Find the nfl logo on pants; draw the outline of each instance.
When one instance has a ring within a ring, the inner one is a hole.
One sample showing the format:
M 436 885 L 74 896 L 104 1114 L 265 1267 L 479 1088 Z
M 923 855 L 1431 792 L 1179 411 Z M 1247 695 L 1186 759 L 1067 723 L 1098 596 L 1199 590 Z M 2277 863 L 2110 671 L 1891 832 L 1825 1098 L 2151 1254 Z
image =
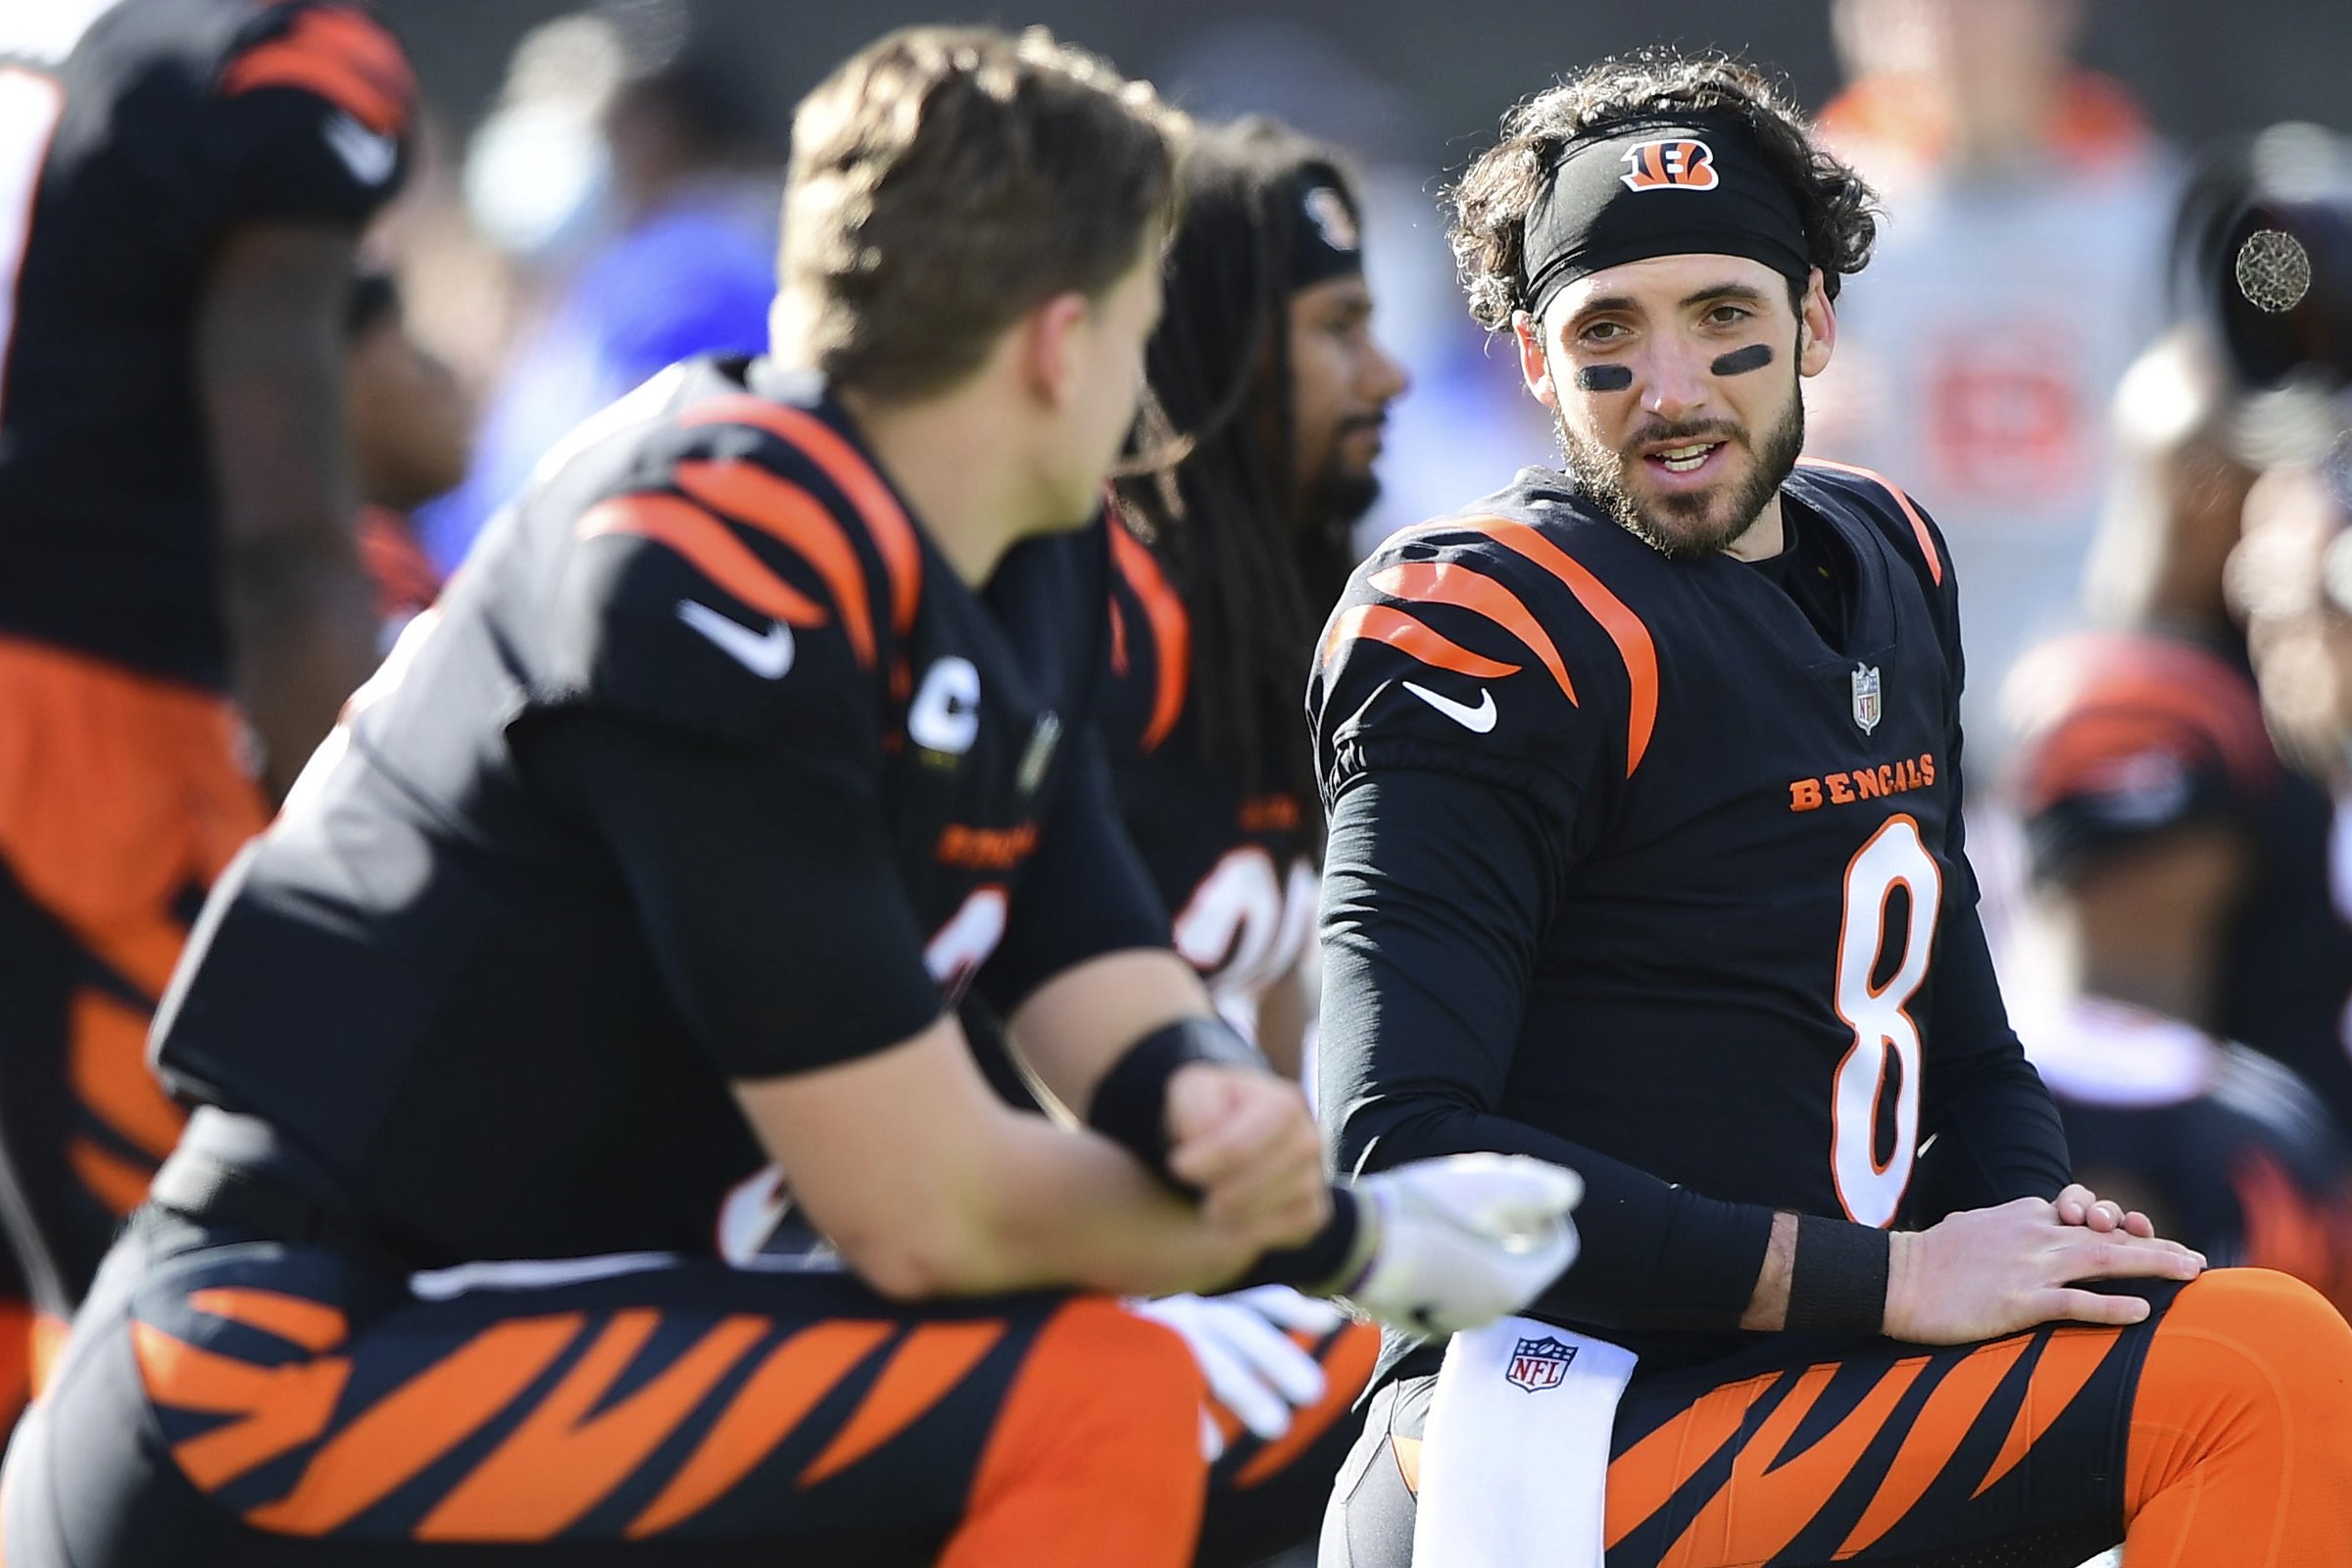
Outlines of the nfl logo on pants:
M 1577 1352 L 1577 1348 L 1550 1337 L 1518 1340 L 1505 1375 L 1508 1382 L 1532 1393 L 1558 1387 Z

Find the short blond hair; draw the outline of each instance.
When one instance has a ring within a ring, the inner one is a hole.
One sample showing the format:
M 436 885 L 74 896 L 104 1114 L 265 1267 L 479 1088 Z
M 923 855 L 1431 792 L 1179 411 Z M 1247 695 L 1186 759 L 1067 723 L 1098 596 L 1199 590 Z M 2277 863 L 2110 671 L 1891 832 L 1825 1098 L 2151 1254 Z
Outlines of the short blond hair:
M 1126 81 L 1103 60 L 1032 27 L 1016 36 L 990 28 L 927 26 L 893 31 L 853 56 L 803 101 L 795 115 L 775 322 L 778 353 L 814 366 L 834 383 L 885 398 L 914 398 L 953 384 L 977 368 L 1000 333 L 1028 311 L 1060 293 L 1102 294 L 1174 226 L 1180 196 L 1178 169 L 1188 125 L 1147 83 Z

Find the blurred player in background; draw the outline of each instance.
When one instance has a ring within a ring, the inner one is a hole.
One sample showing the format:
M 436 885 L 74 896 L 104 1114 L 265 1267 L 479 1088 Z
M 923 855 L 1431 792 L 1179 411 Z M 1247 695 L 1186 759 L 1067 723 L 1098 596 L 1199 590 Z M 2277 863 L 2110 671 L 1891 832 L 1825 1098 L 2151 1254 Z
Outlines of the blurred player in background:
M 1965 712 L 1985 783 L 2003 741 L 1995 702 L 2007 667 L 2028 643 L 2076 621 L 2078 587 L 2109 475 L 2109 401 L 2128 364 L 2164 326 L 2165 241 L 2178 176 L 2140 113 L 2118 83 L 2082 71 L 2072 58 L 2086 24 L 2086 0 L 1832 0 L 1834 37 L 1851 83 L 1819 117 L 1824 138 L 1880 189 L 1887 212 L 1868 289 L 1841 310 L 1839 354 L 1809 395 L 1809 450 L 1898 476 L 1943 527 L 1970 598 L 1964 633 L 1970 695 Z
M 472 138 L 465 172 L 468 208 L 525 280 L 539 273 L 544 290 L 485 399 L 480 445 L 462 487 L 421 510 L 417 528 L 438 568 L 453 570 L 489 515 L 518 493 L 545 450 L 581 419 L 673 362 L 701 353 L 756 353 L 764 343 L 767 305 L 774 291 L 774 154 L 760 133 L 761 84 L 706 33 L 679 0 L 632 0 L 560 18 L 532 29 L 514 49 L 504 101 Z
M 399 45 L 359 6 L 240 0 L 68 0 L 0 17 L 0 1136 L 9 1238 L 41 1313 L 69 1313 L 180 1125 L 141 1059 L 149 1019 L 207 887 L 283 790 L 376 658 L 376 623 L 354 537 L 358 501 L 346 436 L 344 325 L 360 230 L 401 182 L 415 85 Z
M 1298 713 L 1298 685 L 1321 621 L 1351 566 L 1350 526 L 1375 501 L 1382 427 L 1407 377 L 1373 335 L 1355 183 L 1337 153 L 1270 120 L 1252 119 L 1204 130 L 1187 158 L 1185 220 L 1167 258 L 1165 313 L 1149 348 L 1145 452 L 1176 441 L 1180 462 L 1118 482 L 1110 693 L 1101 728 L 1123 823 L 1172 918 L 1175 948 L 1199 970 L 1225 1016 L 1253 1037 L 1279 1070 L 1296 1077 L 1312 1016 L 1310 947 L 1322 818 Z M 1208 1374 L 1221 1427 L 1200 1559 L 1204 1563 L 1252 1562 L 1287 1544 L 1311 1543 L 1349 1436 L 1344 1417 L 1371 1372 L 1379 1334 L 1291 1291 L 1273 1287 L 1237 1297 L 1169 1298 L 1142 1308 L 1187 1334 Z
M 2239 1042 L 2258 1038 L 2271 1053 L 2317 1028 L 2329 1049 L 2290 1054 L 2306 1067 L 2328 1068 L 2352 984 L 2344 928 L 2328 900 L 2325 809 L 2306 810 L 2311 785 L 2280 765 L 2243 662 L 2174 634 L 2077 633 L 2031 650 L 2013 671 L 2004 703 L 2016 730 L 2014 803 L 2027 830 L 2034 894 L 2031 978 L 2014 988 L 2018 1034 L 2062 1112 L 2079 1176 L 2216 1261 L 2278 1268 L 2352 1302 L 2352 1210 L 2337 1114 L 2296 1071 Z
M 399 288 L 390 272 L 371 269 L 359 277 L 345 320 L 349 351 L 345 376 L 346 405 L 359 491 L 364 504 L 360 539 L 364 564 L 375 584 L 381 645 L 388 652 L 407 623 L 435 601 L 442 579 L 417 540 L 410 514 L 419 505 L 448 491 L 464 478 L 472 439 L 471 403 L 451 368 L 409 331 Z
M 2153 1561 L 2306 1563 L 2352 1553 L 2352 1330 L 2307 1286 L 2264 1270 L 2219 1271 L 2073 1181 L 2056 1111 L 2005 1020 L 1962 835 L 1959 567 L 1923 510 L 1873 471 L 1797 461 L 1806 422 L 1799 388 L 1838 348 L 1839 280 L 1871 259 L 1873 194 L 1752 70 L 1662 52 L 1605 61 L 1519 105 L 1457 188 L 1453 242 L 1476 318 L 1515 343 L 1527 388 L 1556 418 L 1563 459 L 1450 515 L 1396 535 L 1358 570 L 1328 630 L 1308 702 L 1331 816 L 1323 910 L 1322 1111 L 1347 1171 L 1469 1148 L 1544 1154 L 1584 1173 L 1586 1258 L 1519 1319 L 1447 1345 L 1392 1345 L 1322 1538 L 1325 1568 L 1529 1561 L 1547 1546 L 1615 1568 L 1840 1562 L 2070 1564 L 2124 1538 Z
M 1299 1091 L 1253 1060 L 1180 958 L 1102 788 L 1091 700 L 1106 654 L 1109 559 L 1099 497 L 1134 416 L 1177 190 L 1182 124 L 1142 86 L 1040 32 L 920 27 L 885 36 L 830 74 L 798 112 L 772 358 L 687 361 L 574 433 L 403 644 L 214 898 L 157 1029 L 160 1068 L 201 1109 L 113 1253 L 0 1484 L 7 1559 L 18 1568 L 438 1561 L 596 1562 L 934 1561 L 960 1568 L 1189 1562 L 1200 1502 L 1200 1376 L 1178 1337 L 1074 1287 L 1148 1294 L 1274 1281 L 1340 1289 L 1390 1320 L 1454 1324 L 1510 1309 L 1569 1262 L 1574 1177 L 1537 1162 L 1444 1162 L 1333 1190 Z M 1013 1043 L 1084 1127 L 1012 1112 L 990 1096 L 952 1009 L 967 985 L 1007 1017 Z M 775 1191 L 774 1166 L 850 1268 L 730 1266 L 740 1194 Z

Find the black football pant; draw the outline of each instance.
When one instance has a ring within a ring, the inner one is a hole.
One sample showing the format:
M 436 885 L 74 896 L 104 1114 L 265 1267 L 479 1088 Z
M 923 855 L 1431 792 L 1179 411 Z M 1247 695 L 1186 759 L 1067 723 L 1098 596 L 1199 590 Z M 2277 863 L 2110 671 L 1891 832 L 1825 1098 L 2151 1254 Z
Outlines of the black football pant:
M 911 1307 L 882 1299 L 844 1273 L 737 1270 L 715 1262 L 668 1260 L 597 1278 L 531 1278 L 513 1265 L 414 1280 L 365 1266 L 339 1250 L 254 1239 L 151 1205 L 138 1212 L 103 1267 L 50 1387 L 22 1427 L 0 1481 L 0 1528 L 10 1568 L 438 1568 L 442 1565 L 944 1564 L 949 1568 L 1185 1568 L 1192 1558 L 1204 1481 L 1198 1435 L 1202 1382 L 1182 1340 L 1102 1298 L 1034 1295 Z
M 2127 1560 L 2190 1568 L 2310 1568 L 2352 1561 L 2352 1329 L 2309 1287 L 2271 1271 L 2229 1268 L 2182 1287 L 2152 1287 L 2152 1317 L 2131 1328 L 2052 1327 L 1979 1345 L 1935 1348 L 1872 1339 L 1833 1352 L 1775 1340 L 1709 1366 L 1637 1377 L 1619 1405 L 1606 1487 L 1604 1537 L 1608 1568 L 1746 1568 L 1846 1561 L 1910 1568 L 2071 1568 L 2121 1541 Z M 1411 1562 L 1419 1449 L 1435 1377 L 1396 1379 L 1371 1400 L 1362 1436 L 1342 1470 L 1322 1538 L 1320 1568 L 1403 1568 Z M 1528 1458 L 1532 1503 L 1542 1505 L 1540 1459 Z

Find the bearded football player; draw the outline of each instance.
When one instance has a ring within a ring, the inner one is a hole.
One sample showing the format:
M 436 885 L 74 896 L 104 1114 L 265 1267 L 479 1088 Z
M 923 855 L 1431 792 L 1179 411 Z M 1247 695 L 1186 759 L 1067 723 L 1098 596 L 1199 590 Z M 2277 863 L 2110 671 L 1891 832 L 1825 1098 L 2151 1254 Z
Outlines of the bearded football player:
M 2264 1270 L 2220 1269 L 2073 1182 L 2057 1113 L 2009 1028 L 1982 935 L 1960 820 L 1958 584 L 1934 522 L 1887 478 L 1830 463 L 1801 464 L 1801 384 L 1833 356 L 1839 285 L 1869 258 L 1872 197 L 1761 76 L 1740 64 L 1658 53 L 1605 62 L 1519 106 L 1456 190 L 1454 245 L 1475 317 L 1513 345 L 1528 391 L 1554 416 L 1562 456 L 1450 516 L 1401 532 L 1361 566 L 1326 630 L 1309 708 L 1331 819 L 1323 914 L 1322 1108 L 1344 1168 L 1361 1173 L 1445 1151 L 1508 1150 L 1571 1162 L 1586 1176 L 1585 1259 L 1521 1317 L 1474 1334 L 1394 1341 L 1325 1526 L 1325 1568 L 1543 1561 L 1649 1565 L 2072 1563 L 2124 1540 L 2134 1562 L 2313 1564 L 2352 1555 L 2352 1330 L 2308 1286 Z

